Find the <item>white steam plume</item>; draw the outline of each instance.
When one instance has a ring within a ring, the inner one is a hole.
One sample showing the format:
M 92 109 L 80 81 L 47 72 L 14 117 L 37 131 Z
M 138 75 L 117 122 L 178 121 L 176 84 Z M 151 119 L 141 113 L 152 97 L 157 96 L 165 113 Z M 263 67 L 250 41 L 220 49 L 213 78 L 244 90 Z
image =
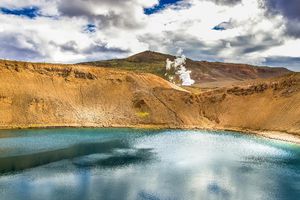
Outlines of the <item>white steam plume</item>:
M 192 79 L 191 78 L 190 73 L 191 75 L 191 71 L 186 69 L 186 67 L 184 66 L 186 63 L 186 57 L 181 53 L 183 52 L 181 48 L 177 51 L 177 53 L 178 55 L 174 61 L 171 61 L 171 60 L 167 58 L 166 63 L 166 69 L 167 73 L 165 74 L 171 82 L 176 83 L 175 78 L 176 75 L 179 76 L 180 82 L 181 80 L 181 85 L 185 86 L 189 86 L 195 83 L 196 82 Z

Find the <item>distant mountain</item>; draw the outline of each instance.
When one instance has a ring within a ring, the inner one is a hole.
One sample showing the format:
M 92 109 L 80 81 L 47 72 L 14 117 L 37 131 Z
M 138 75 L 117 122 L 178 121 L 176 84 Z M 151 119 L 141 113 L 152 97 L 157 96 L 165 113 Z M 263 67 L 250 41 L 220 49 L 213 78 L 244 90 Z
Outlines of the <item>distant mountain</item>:
M 270 78 L 279 76 L 292 72 L 285 68 L 259 67 L 246 64 L 242 64 L 226 63 L 218 62 L 196 61 L 187 58 L 186 68 L 192 71 L 191 78 L 195 80 L 196 84 L 211 83 L 220 83 L 241 81 L 254 79 L 261 78 Z M 154 74 L 164 78 L 165 71 L 166 58 L 173 59 L 176 57 L 171 55 L 150 51 L 145 51 L 123 59 L 114 59 L 110 60 L 79 63 L 82 64 L 113 68 L 133 71 L 138 72 L 145 72 Z

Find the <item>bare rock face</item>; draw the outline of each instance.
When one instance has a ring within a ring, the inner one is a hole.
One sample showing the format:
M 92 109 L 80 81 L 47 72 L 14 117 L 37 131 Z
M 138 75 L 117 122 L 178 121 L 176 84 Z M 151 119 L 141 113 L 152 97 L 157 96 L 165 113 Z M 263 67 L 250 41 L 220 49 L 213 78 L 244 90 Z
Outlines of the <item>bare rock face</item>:
M 8 61 L 0 61 L 0 128 L 15 128 L 61 126 L 91 127 L 154 127 L 177 128 L 194 128 L 254 130 L 266 130 L 283 131 L 300 134 L 300 75 L 296 73 L 277 78 L 252 83 L 247 85 L 230 88 L 224 88 L 197 93 L 193 93 L 174 85 L 159 77 L 152 74 L 138 73 L 97 67 L 74 65 L 40 64 Z

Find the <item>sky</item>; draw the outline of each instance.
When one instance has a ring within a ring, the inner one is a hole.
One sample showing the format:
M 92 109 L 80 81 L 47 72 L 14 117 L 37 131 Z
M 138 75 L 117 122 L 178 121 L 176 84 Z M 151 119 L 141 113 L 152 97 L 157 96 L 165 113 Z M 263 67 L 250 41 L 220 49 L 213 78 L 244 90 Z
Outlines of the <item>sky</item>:
M 71 63 L 117 58 L 121 58 L 147 50 L 156 51 L 175 55 L 178 49 L 182 49 L 184 54 L 191 59 L 213 61 L 228 62 L 287 67 L 295 71 L 300 71 L 300 0 L 294 0 L 145 0 L 74 0 L 70 1 L 62 0 L 0 0 L 0 59 L 20 60 L 40 62 Z

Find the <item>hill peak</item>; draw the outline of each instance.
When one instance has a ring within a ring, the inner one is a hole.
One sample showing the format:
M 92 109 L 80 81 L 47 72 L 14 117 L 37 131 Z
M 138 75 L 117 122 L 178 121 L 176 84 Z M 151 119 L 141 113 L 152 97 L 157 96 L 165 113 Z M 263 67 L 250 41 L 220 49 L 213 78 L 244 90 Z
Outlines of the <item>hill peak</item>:
M 263 78 L 270 78 L 279 76 L 292 72 L 284 68 L 261 67 L 246 64 L 230 63 L 215 62 L 199 61 L 195 61 L 187 58 L 186 63 L 186 68 L 192 72 L 191 75 L 192 79 L 198 84 L 205 85 L 203 84 L 213 85 L 227 83 L 231 83 L 254 79 Z M 84 64 L 103 67 L 107 67 L 139 72 L 145 72 L 154 74 L 166 79 L 165 75 L 166 71 L 166 59 L 174 60 L 176 57 L 172 55 L 151 51 L 147 50 L 136 54 L 124 59 L 117 59 L 102 61 L 98 61 L 83 63 Z
M 127 61 L 136 62 L 152 62 L 166 60 L 168 58 L 173 59 L 176 57 L 171 55 L 148 50 L 145 51 L 141 52 L 133 55 L 131 56 L 126 59 Z

